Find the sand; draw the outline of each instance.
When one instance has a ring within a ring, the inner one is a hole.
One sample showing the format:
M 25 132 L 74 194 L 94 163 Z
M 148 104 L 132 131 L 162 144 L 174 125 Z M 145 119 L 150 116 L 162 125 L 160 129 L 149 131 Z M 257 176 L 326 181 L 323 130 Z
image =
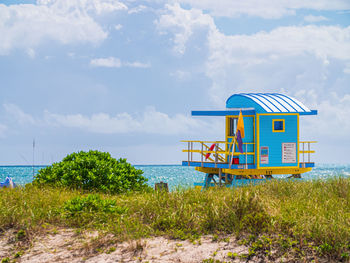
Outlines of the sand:
M 179 262 L 189 263 L 196 262 L 202 262 L 207 259 L 211 259 L 229 262 L 247 262 L 247 260 L 237 257 L 233 259 L 228 256 L 230 251 L 239 255 L 248 253 L 248 247 L 240 245 L 233 238 L 225 237 L 225 241 L 213 241 L 213 236 L 204 236 L 194 242 L 170 239 L 163 237 L 156 237 L 124 242 L 118 242 L 111 236 L 98 236 L 98 232 L 87 232 L 83 234 L 77 234 L 73 229 L 62 229 L 44 233 L 38 236 L 25 246 L 15 238 L 16 236 L 15 232 L 11 230 L 6 231 L 0 235 L 0 259 L 8 257 L 13 259 L 16 252 L 23 250 L 22 255 L 16 259 L 19 262 L 33 263 L 36 262 L 85 262 L 93 263 L 102 262 L 148 262 L 156 263 Z M 248 262 L 257 262 L 261 261 L 256 258 Z

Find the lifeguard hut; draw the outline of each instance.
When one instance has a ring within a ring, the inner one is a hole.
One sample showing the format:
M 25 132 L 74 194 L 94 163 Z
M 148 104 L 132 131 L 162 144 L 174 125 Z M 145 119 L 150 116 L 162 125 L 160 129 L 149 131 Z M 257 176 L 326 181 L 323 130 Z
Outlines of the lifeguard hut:
M 317 110 L 311 110 L 294 98 L 282 94 L 272 93 L 242 93 L 233 95 L 226 100 L 226 110 L 208 111 L 192 111 L 192 116 L 222 116 L 226 118 L 225 141 L 208 141 L 186 140 L 187 148 L 182 152 L 187 152 L 187 160 L 182 162 L 182 166 L 194 166 L 196 170 L 206 174 L 204 184 L 196 184 L 202 186 L 219 185 L 236 186 L 244 184 L 260 182 L 278 174 L 298 178 L 304 173 L 312 170 L 315 164 L 311 160 L 311 154 L 315 152 L 310 147 L 316 141 L 299 141 L 299 116 L 317 115 Z M 240 139 L 237 135 L 237 124 L 244 122 L 244 138 Z

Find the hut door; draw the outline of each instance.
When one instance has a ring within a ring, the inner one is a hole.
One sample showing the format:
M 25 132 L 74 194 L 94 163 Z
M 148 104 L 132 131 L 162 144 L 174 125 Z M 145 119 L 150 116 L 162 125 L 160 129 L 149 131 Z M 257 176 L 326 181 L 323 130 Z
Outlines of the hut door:
M 246 156 L 245 152 L 249 153 L 254 152 L 254 139 L 254 117 L 252 116 L 243 116 L 244 122 L 244 130 L 245 136 L 243 139 L 243 149 L 244 153 L 239 156 L 239 163 L 244 165 L 247 161 L 248 164 L 253 164 L 254 162 L 254 155 L 248 155 Z M 238 117 L 228 117 L 227 124 L 228 125 L 227 130 L 227 138 L 228 146 L 227 146 L 229 151 L 232 152 L 233 148 L 234 146 L 235 148 L 235 152 L 238 153 L 239 151 L 238 147 L 232 145 L 232 140 L 235 138 L 236 134 L 237 125 Z M 244 144 L 246 143 L 251 143 L 249 144 Z

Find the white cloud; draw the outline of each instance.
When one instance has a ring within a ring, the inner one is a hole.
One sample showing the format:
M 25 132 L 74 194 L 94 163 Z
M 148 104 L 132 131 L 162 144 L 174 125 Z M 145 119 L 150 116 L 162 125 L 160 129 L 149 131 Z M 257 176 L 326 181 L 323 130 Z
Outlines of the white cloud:
M 120 24 L 118 24 L 114 26 L 115 30 L 119 31 L 120 30 L 121 30 L 123 26 Z
M 90 65 L 96 67 L 112 67 L 117 68 L 121 67 L 121 63 L 120 59 L 112 57 L 107 57 L 109 58 L 99 58 L 93 59 L 90 61 Z
M 313 132 L 307 136 L 313 135 L 319 137 L 328 137 L 333 139 L 343 140 L 346 138 L 347 141 L 349 141 L 350 127 L 350 92 L 342 96 L 341 97 L 334 92 L 330 92 L 327 96 L 327 98 L 319 98 L 316 94 L 315 100 L 312 102 L 318 110 L 318 117 L 307 118 L 305 121 L 306 129 Z
M 99 14 L 108 13 L 120 10 L 126 10 L 128 9 L 126 5 L 117 0 L 87 0 L 83 1 L 77 0 L 37 0 L 37 4 L 45 6 L 52 7 L 55 9 L 59 10 L 63 13 L 69 13 L 71 9 L 75 11 L 77 10 L 89 13 Z
M 244 90 L 245 92 L 268 91 L 281 92 L 283 87 L 290 92 L 303 86 L 298 80 L 298 73 L 302 70 L 316 75 L 303 76 L 302 80 L 310 82 L 312 86 L 316 83 L 316 79 L 320 81 L 318 85 L 322 88 L 325 82 L 321 77 L 327 78 L 326 67 L 330 65 L 330 60 L 350 61 L 350 27 L 344 28 L 333 26 L 315 26 L 311 25 L 302 27 L 281 27 L 268 32 L 261 32 L 251 35 L 239 35 L 227 36 L 214 30 L 209 36 L 208 40 L 210 52 L 207 62 L 206 75 L 211 78 L 213 83 L 210 92 L 214 102 L 218 104 L 224 103 L 226 97 L 236 91 Z M 320 70 L 317 76 L 315 70 Z
M 312 15 L 308 15 L 304 17 L 304 19 L 306 22 L 315 23 L 315 22 L 328 21 L 329 19 L 323 16 L 316 16 Z
M 174 51 L 180 54 L 184 54 L 186 49 L 186 44 L 187 42 L 193 34 L 194 31 L 200 29 L 204 28 L 208 28 L 212 31 L 216 30 L 214 22 L 211 16 L 203 14 L 201 10 L 194 9 L 188 10 L 182 9 L 178 3 L 173 5 L 166 5 L 167 13 L 160 16 L 160 17 L 155 23 L 158 29 L 161 33 L 165 33 L 171 31 L 174 35 Z
M 58 114 L 54 114 L 47 111 L 45 113 L 45 118 L 46 122 L 52 125 L 60 127 L 77 128 L 84 130 L 92 132 L 109 134 L 114 133 L 124 133 L 128 132 L 132 130 L 136 130 L 138 125 L 134 122 L 129 114 L 125 113 L 117 114 L 116 116 L 112 117 L 104 113 L 94 114 L 90 117 L 79 114 L 66 115 Z
M 202 44 L 208 46 L 208 56 L 204 62 L 206 66 L 206 74 L 212 81 L 212 86 L 209 92 L 213 100 L 218 106 L 222 106 L 228 95 L 241 90 L 253 92 L 266 90 L 281 91 L 283 87 L 287 87 L 283 82 L 290 82 L 296 68 L 301 67 L 308 71 L 312 70 L 307 64 L 316 61 L 321 63 L 321 68 L 329 66 L 330 60 L 350 61 L 350 27 L 307 25 L 309 26 L 299 26 L 279 27 L 269 32 L 260 32 L 250 35 L 226 35 L 218 31 L 212 17 L 199 10 L 193 9 L 187 10 L 182 8 L 177 4 L 166 6 L 167 10 L 156 22 L 158 29 L 163 32 L 169 32 L 173 34 L 174 49 L 179 54 L 185 54 L 187 43 L 197 30 L 207 29 L 207 42 Z M 297 65 L 301 60 L 307 59 L 306 64 Z M 289 62 L 296 67 L 289 66 Z M 281 79 L 284 74 L 286 79 Z M 270 73 L 265 72 L 269 69 Z
M 151 66 L 151 64 L 149 63 L 144 63 L 136 61 L 134 62 L 127 62 L 123 64 L 128 67 L 139 68 L 150 68 Z
M 186 44 L 195 31 L 201 28 L 207 28 L 208 32 L 208 41 L 211 51 L 211 55 L 219 57 L 223 59 L 239 58 L 239 61 L 248 61 L 239 53 L 244 52 L 251 56 L 262 55 L 273 59 L 279 56 L 289 56 L 298 55 L 305 52 L 310 53 L 322 58 L 331 57 L 342 59 L 350 59 L 350 26 L 345 28 L 337 26 L 316 26 L 312 25 L 304 26 L 299 26 L 279 27 L 269 32 L 262 31 L 252 35 L 234 35 L 228 36 L 219 32 L 211 16 L 197 9 L 185 10 L 176 4 L 172 6 L 167 4 L 167 13 L 162 15 L 156 23 L 159 30 L 166 30 L 174 33 L 174 49 L 183 54 L 186 48 Z M 259 59 L 255 60 L 259 63 L 264 61 Z
M 32 4 L 6 5 L 0 4 L 0 55 L 8 54 L 13 49 L 18 48 L 31 49 L 36 47 L 46 41 L 56 41 L 62 44 L 75 43 L 90 43 L 97 44 L 106 38 L 108 33 L 104 31 L 100 25 L 95 21 L 95 17 L 102 14 L 119 10 L 124 10 L 128 8 L 118 1 L 106 0 L 96 1 L 98 0 L 88 0 L 84 1 L 74 0 L 39 0 L 36 5 Z
M 134 117 L 128 113 L 121 113 L 114 116 L 104 113 L 93 114 L 91 117 L 78 114 L 69 115 L 55 114 L 45 111 L 45 122 L 51 125 L 68 128 L 76 128 L 90 132 L 97 133 L 108 134 L 131 133 L 165 134 L 165 135 L 189 133 L 193 132 L 193 130 L 197 130 L 204 125 L 202 123 L 189 117 L 179 114 L 172 117 L 164 113 L 156 111 L 154 107 L 148 107 L 141 116 Z
M 262 55 L 267 56 L 271 55 L 280 56 L 291 56 L 300 55 L 304 53 L 309 53 L 321 58 L 326 58 L 328 57 L 346 60 L 350 58 L 350 27 L 344 28 L 336 26 L 319 26 L 310 25 L 302 27 L 291 26 L 289 27 L 280 27 L 268 32 L 262 32 L 252 35 L 245 35 L 229 36 L 224 39 L 218 35 L 217 39 L 213 39 L 212 48 L 219 49 L 220 47 L 225 49 L 225 51 L 230 51 L 230 55 L 232 56 L 234 52 L 239 50 L 248 52 L 254 55 Z M 221 40 L 221 44 L 217 42 Z
M 134 14 L 142 12 L 147 9 L 147 7 L 143 5 L 140 5 L 136 7 L 129 10 L 128 13 L 129 14 Z
M 249 35 L 225 35 L 218 30 L 212 17 L 199 10 L 194 9 L 186 10 L 177 4 L 167 6 L 165 11 L 156 22 L 158 29 L 163 33 L 170 33 L 173 38 L 174 49 L 179 54 L 186 56 L 186 48 L 189 42 L 196 43 L 196 32 L 206 32 L 206 42 L 201 38 L 202 44 L 208 47 L 207 57 L 202 58 L 206 75 L 213 82 L 208 92 L 209 96 L 217 107 L 224 107 L 226 98 L 234 93 L 247 92 L 279 92 L 288 94 L 297 98 L 311 108 L 319 109 L 319 117 L 309 117 L 311 130 L 317 129 L 317 136 L 329 136 L 331 126 L 339 138 L 347 139 L 350 132 L 350 116 L 348 84 L 350 80 L 349 72 L 350 58 L 350 27 L 330 26 L 314 26 L 316 25 L 279 27 L 267 32 L 260 32 Z M 329 93 L 333 94 L 331 99 Z
M 151 67 L 150 63 L 144 63 L 136 61 L 134 62 L 120 62 L 122 61 L 118 58 L 113 57 L 109 57 L 107 58 L 99 58 L 93 59 L 90 61 L 90 65 L 96 67 L 102 67 L 119 68 L 123 66 L 124 67 L 143 68 L 149 68 Z
M 22 125 L 25 124 L 36 124 L 37 122 L 31 115 L 24 112 L 16 105 L 12 104 L 3 104 L 3 106 L 6 112 L 11 119 L 17 122 Z
M 324 0 L 320 0 L 316 1 L 312 0 L 280 0 L 276 1 L 266 0 L 247 0 L 243 1 L 239 0 L 222 0 L 218 1 L 206 0 L 178 0 L 178 2 L 185 4 L 190 4 L 192 7 L 204 10 L 208 10 L 212 15 L 217 16 L 236 17 L 242 15 L 255 16 L 265 18 L 280 18 L 286 15 L 294 15 L 297 9 L 326 10 L 346 10 L 350 9 L 350 2 L 346 0 L 336 0 L 332 1 Z
M 136 114 L 132 115 L 126 112 L 117 114 L 114 117 L 106 113 L 97 113 L 90 116 L 86 116 L 82 114 L 62 114 L 52 113 L 46 110 L 42 118 L 38 117 L 35 118 L 31 115 L 24 112 L 17 106 L 13 104 L 3 104 L 5 110 L 10 120 L 22 125 L 33 125 L 42 127 L 47 127 L 51 126 L 65 128 L 73 128 L 93 133 L 108 134 L 142 133 L 153 134 L 171 135 L 178 134 L 191 134 L 205 129 L 209 130 L 209 126 L 204 122 L 181 114 L 177 114 L 173 116 L 158 111 L 153 107 L 147 107 L 142 114 Z M 0 135 L 8 128 L 0 124 Z

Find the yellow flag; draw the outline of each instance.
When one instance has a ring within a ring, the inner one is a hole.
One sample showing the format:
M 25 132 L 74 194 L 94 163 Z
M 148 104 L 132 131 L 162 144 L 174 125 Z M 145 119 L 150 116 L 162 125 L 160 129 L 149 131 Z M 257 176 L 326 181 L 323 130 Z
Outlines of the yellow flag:
M 236 134 L 237 134 L 239 130 L 240 132 L 241 138 L 244 138 L 245 137 L 244 130 L 244 124 L 242 112 L 241 110 L 240 112 L 237 124 L 237 129 Z

